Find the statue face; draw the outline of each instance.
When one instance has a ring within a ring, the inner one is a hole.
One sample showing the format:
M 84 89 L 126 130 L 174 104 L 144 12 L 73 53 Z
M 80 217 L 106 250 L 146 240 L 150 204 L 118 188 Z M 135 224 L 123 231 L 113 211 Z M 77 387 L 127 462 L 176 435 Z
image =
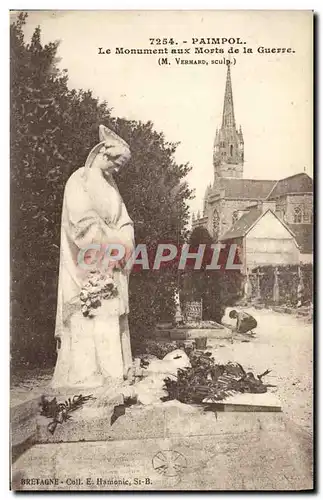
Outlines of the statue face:
M 98 168 L 102 170 L 106 174 L 111 174 L 118 171 L 121 166 L 122 162 L 122 155 L 118 153 L 114 146 L 102 146 L 94 160 L 93 159 L 92 168 Z

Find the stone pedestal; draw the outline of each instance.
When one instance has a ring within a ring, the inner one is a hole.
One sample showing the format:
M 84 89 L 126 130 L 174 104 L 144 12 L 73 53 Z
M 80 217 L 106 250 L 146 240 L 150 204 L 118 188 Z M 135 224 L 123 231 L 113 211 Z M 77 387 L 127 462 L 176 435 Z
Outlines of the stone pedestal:
M 120 417 L 110 429 L 102 421 L 103 434 L 99 435 L 100 441 L 81 442 L 85 433 L 90 431 L 90 424 L 73 430 L 79 434 L 70 435 L 69 442 L 52 444 L 48 440 L 36 445 L 21 456 L 13 465 L 12 478 L 14 490 L 84 490 L 111 491 L 128 490 L 132 491 L 191 490 L 289 490 L 308 489 L 312 487 L 311 446 L 309 438 L 295 434 L 295 426 L 290 425 L 281 413 L 203 413 L 197 409 L 186 408 L 179 404 L 164 404 L 157 407 L 132 409 L 124 417 Z M 23 479 L 32 477 L 50 478 L 57 483 L 37 486 L 24 483 Z M 174 467 L 174 460 L 179 460 L 180 467 Z M 100 425 L 92 423 L 92 429 Z

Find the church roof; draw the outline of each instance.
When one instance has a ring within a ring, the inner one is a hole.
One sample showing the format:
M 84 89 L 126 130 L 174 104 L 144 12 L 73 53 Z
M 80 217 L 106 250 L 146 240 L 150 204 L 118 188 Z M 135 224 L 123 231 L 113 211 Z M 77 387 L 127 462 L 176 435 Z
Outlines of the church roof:
M 242 216 L 219 240 L 228 240 L 240 238 L 245 236 L 254 225 L 265 215 L 269 212 L 276 217 L 281 224 L 287 229 L 296 240 L 298 244 L 297 238 L 293 231 L 292 225 L 290 224 L 288 225 L 284 222 L 270 209 L 263 211 L 257 207 L 254 207 L 244 214 Z M 299 223 L 295 225 L 300 225 Z
M 262 215 L 262 210 L 257 208 L 252 208 L 251 210 L 242 215 L 242 217 L 236 221 L 234 225 L 219 239 L 224 240 L 235 239 L 241 237 L 243 237 L 254 224 Z
M 276 182 L 274 187 L 269 194 L 268 199 L 270 199 L 285 195 L 289 193 L 304 193 L 313 191 L 313 180 L 305 173 L 300 173 L 289 177 L 287 177 Z
M 313 191 L 313 180 L 305 173 L 300 173 L 277 181 L 274 180 L 227 178 L 223 177 L 219 179 L 220 183 L 220 189 L 225 189 L 225 198 L 230 199 L 243 199 L 262 200 L 271 199 L 291 193 L 304 193 Z
M 277 181 L 273 180 L 244 179 L 232 178 L 226 178 L 222 177 L 224 178 L 220 178 L 220 189 L 225 189 L 225 198 L 240 199 L 248 199 L 265 200 L 268 196 L 270 192 L 274 187 Z
M 298 246 L 300 247 L 301 253 L 313 253 L 313 224 L 287 224 L 290 229 L 294 233 Z

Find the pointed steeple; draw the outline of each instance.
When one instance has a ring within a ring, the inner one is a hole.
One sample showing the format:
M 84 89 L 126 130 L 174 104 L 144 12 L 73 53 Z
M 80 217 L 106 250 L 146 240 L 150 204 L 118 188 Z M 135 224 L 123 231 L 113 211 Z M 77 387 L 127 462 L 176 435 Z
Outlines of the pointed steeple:
M 231 128 L 236 129 L 235 122 L 234 109 L 233 102 L 232 87 L 231 78 L 230 63 L 227 66 L 227 72 L 225 92 L 223 109 L 222 124 L 222 128 Z
M 241 178 L 243 175 L 244 153 L 244 141 L 241 127 L 237 131 L 234 111 L 230 64 L 227 64 L 227 70 L 225 88 L 223 109 L 222 122 L 221 128 L 217 131 L 214 143 L 213 155 L 214 177 L 214 184 L 216 184 L 218 177 L 230 177 Z

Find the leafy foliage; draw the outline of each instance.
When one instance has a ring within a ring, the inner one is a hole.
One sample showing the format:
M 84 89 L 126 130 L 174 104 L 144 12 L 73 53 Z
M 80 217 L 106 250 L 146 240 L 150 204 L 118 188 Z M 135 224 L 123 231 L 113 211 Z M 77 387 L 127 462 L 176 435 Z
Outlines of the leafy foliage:
M 70 398 L 63 403 L 57 403 L 57 399 L 55 397 L 50 401 L 44 396 L 41 397 L 41 415 L 53 419 L 47 426 L 48 431 L 52 434 L 55 432 L 57 425 L 62 423 L 72 418 L 70 413 L 79 409 L 83 407 L 83 406 L 87 401 L 95 399 L 92 395 L 86 396 L 79 395 L 75 395 L 72 399 Z
M 232 306 L 241 298 L 242 282 L 242 276 L 239 270 L 231 270 L 225 268 L 228 254 L 228 247 L 221 250 L 218 261 L 219 269 L 206 269 L 211 262 L 213 253 L 211 246 L 213 240 L 205 227 L 197 227 L 192 232 L 189 241 L 191 252 L 197 252 L 199 244 L 206 244 L 201 269 L 194 270 L 192 266 L 188 266 L 183 282 L 184 282 L 182 300 L 189 300 L 198 301 L 202 299 L 203 307 L 203 320 L 213 320 L 217 322 L 221 322 L 226 306 Z
M 217 364 L 212 356 L 210 352 L 192 351 L 190 355 L 191 368 L 178 369 L 176 381 L 168 377 L 164 380 L 166 389 L 168 394 L 163 400 L 171 400 L 176 399 L 183 403 L 192 404 L 200 404 L 206 399 L 208 403 L 220 401 L 231 395 L 238 393 L 263 393 L 267 392 L 267 387 L 272 387 L 272 385 L 262 383 L 262 377 L 268 374 L 271 370 L 267 370 L 256 378 L 252 372 L 246 372 L 240 364 L 236 363 Z
M 168 143 L 162 133 L 155 132 L 152 122 L 145 123 L 112 117 L 108 104 L 93 97 L 91 91 L 68 89 L 68 72 L 57 68 L 57 41 L 42 46 L 40 28 L 36 29 L 29 45 L 24 42 L 23 30 L 27 14 L 20 14 L 17 21 L 11 25 L 10 37 L 11 85 L 11 255 L 12 341 L 11 350 L 14 363 L 44 365 L 55 361 L 54 327 L 55 319 L 60 237 L 60 222 L 64 187 L 69 176 L 84 163 L 89 151 L 98 141 L 98 128 L 101 123 L 115 130 L 130 144 L 132 159 L 116 180 L 135 226 L 136 243 L 145 242 L 153 252 L 158 242 L 180 242 L 185 240 L 188 217 L 187 201 L 192 195 L 186 183 L 182 182 L 189 170 L 189 165 L 178 165 L 174 159 L 177 144 Z M 130 280 L 131 333 L 137 336 L 149 331 L 160 317 L 169 314 L 174 308 L 173 298 L 178 282 L 174 266 L 162 273 L 155 271 L 137 271 Z

